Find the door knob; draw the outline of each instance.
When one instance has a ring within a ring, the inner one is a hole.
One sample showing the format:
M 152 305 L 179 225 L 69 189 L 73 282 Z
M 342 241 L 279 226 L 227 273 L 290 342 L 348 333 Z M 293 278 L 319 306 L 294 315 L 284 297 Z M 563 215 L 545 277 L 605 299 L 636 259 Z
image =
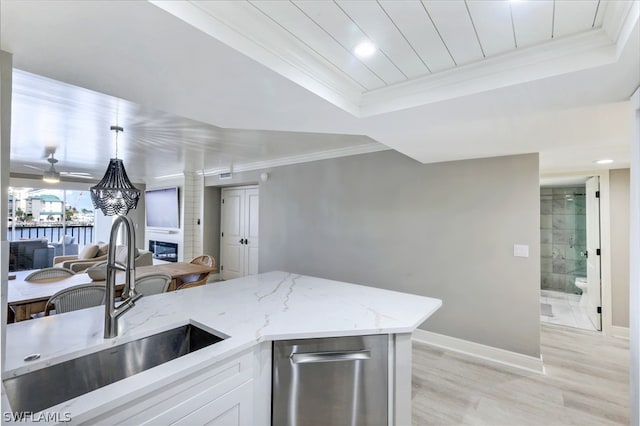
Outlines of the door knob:
M 248 238 L 247 240 L 245 237 L 244 242 L 244 244 L 249 244 Z
M 240 244 L 244 244 L 243 240 L 244 241 L 245 240 L 241 239 L 239 241 Z

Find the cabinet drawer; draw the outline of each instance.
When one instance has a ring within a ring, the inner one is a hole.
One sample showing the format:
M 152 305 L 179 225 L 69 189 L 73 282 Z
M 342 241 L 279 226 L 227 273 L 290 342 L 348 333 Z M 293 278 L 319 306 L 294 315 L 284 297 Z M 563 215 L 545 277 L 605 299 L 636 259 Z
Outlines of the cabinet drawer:
M 249 350 L 209 369 L 205 369 L 173 382 L 126 403 L 107 414 L 88 420 L 85 424 L 133 425 L 156 424 L 171 424 L 194 412 L 204 405 L 224 395 L 242 384 L 251 380 L 253 373 L 253 352 Z
M 249 425 L 253 424 L 253 414 L 252 410 L 253 402 L 253 382 L 249 381 L 214 400 L 207 403 L 195 411 L 173 424 L 185 426 L 202 425 L 234 426 Z

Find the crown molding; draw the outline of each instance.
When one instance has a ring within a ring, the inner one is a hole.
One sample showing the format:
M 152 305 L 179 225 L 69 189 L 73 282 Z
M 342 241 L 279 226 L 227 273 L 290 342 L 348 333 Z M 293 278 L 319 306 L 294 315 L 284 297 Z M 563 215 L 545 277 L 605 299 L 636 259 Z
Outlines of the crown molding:
M 584 33 L 544 43 L 452 69 L 365 93 L 360 104 L 360 116 L 369 116 L 418 106 L 536 80 L 548 77 L 603 65 L 614 62 L 616 58 L 615 50 L 616 46 L 601 28 Z
M 360 145 L 317 152 L 284 157 L 256 162 L 235 164 L 230 167 L 212 169 L 199 172 L 205 176 L 213 176 L 228 172 L 234 173 L 265 169 L 322 160 L 342 157 L 370 153 L 388 150 L 391 148 L 379 143 L 369 143 Z
M 610 1 L 606 3 L 606 9 L 604 19 L 602 25 L 602 29 L 606 32 L 610 39 L 614 42 L 618 40 L 623 29 L 627 24 L 627 21 L 633 16 L 630 16 L 633 9 L 637 10 L 638 2 L 636 1 Z
M 629 39 L 637 26 L 640 19 L 640 1 L 634 1 L 626 11 L 622 8 L 627 3 L 619 2 L 608 6 L 614 7 L 618 16 L 622 17 L 619 21 L 619 25 L 613 24 L 607 21 L 603 24 L 603 28 L 607 32 L 606 24 L 613 26 L 618 30 L 609 30 L 607 34 L 612 33 L 616 36 L 611 38 L 616 41 L 616 55 L 619 57 Z M 616 11 L 621 8 L 621 12 Z

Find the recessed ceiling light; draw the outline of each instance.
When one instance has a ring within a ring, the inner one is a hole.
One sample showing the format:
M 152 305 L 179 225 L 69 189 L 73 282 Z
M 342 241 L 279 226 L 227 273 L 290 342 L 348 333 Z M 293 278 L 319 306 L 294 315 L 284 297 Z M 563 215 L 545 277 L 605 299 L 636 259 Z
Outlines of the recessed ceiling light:
M 365 58 L 369 57 L 375 53 L 377 49 L 375 45 L 368 41 L 364 41 L 355 46 L 353 51 L 356 56 L 360 58 Z
M 614 162 L 614 160 L 610 159 L 603 159 L 594 161 L 596 164 L 609 164 Z

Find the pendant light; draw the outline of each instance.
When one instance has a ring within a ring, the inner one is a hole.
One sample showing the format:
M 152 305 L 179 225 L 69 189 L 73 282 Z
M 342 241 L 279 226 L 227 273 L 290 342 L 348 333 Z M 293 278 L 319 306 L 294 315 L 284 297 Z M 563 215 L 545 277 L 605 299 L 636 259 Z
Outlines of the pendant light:
M 49 170 L 44 171 L 43 176 L 43 181 L 49 183 L 58 183 L 60 180 L 60 173 L 55 170 L 54 164 L 58 162 L 58 160 L 54 158 L 54 154 L 55 153 L 51 152 L 51 157 L 46 160 L 51 164 L 51 165 Z
M 117 158 L 118 138 L 118 133 L 124 131 L 123 127 L 115 126 L 111 126 L 110 129 L 116 132 L 116 154 L 115 158 L 111 158 L 104 176 L 97 185 L 90 188 L 91 199 L 95 208 L 99 208 L 105 216 L 120 215 L 126 215 L 130 209 L 135 209 L 140 197 L 140 190 L 134 187 L 127 175 L 122 160 Z

